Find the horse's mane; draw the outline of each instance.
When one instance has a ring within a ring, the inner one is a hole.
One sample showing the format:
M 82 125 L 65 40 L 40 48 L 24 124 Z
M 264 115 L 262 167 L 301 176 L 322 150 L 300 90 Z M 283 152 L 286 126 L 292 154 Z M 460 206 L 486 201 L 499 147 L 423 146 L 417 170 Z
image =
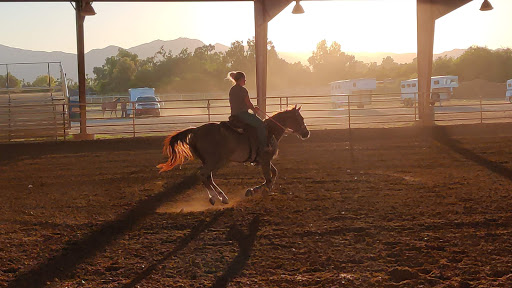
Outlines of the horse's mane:
M 285 110 L 275 112 L 270 116 L 268 117 L 271 118 L 277 115 L 278 114 L 280 114 L 291 111 L 292 110 L 296 109 L 296 106 L 291 106 L 291 105 Z

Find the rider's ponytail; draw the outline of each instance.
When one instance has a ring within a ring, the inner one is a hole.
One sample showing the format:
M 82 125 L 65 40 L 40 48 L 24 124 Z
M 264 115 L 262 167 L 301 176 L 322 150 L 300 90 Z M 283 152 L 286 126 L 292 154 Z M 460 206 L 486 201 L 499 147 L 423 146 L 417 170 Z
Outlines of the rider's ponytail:
M 232 81 L 235 85 L 240 79 L 245 78 L 246 78 L 245 73 L 241 71 L 232 71 L 228 73 L 227 78 L 228 79 Z

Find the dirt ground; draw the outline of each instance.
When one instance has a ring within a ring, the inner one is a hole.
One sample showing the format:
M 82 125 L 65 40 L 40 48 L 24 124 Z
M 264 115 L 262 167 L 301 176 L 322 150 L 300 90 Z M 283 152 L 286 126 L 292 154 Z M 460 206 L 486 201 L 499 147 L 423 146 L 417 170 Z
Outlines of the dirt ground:
M 303 141 L 291 135 L 281 140 L 279 157 L 273 161 L 280 173 L 273 194 L 244 198 L 244 191 L 262 181 L 258 167 L 230 164 L 215 175 L 216 182 L 230 198 L 231 204 L 210 206 L 206 192 L 198 183 L 196 173 L 199 163 L 195 160 L 169 172 L 159 174 L 155 166 L 165 160 L 161 154 L 162 137 L 102 140 L 77 142 L 9 144 L 0 145 L 0 287 L 512 287 L 512 124 L 489 125 L 438 127 L 428 137 L 416 127 L 379 129 L 312 131 L 310 139 Z

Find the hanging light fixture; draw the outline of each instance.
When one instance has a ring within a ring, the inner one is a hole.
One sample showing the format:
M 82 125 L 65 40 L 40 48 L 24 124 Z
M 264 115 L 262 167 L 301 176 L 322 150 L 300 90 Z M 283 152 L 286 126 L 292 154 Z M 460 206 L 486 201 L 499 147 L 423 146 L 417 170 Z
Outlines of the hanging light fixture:
M 303 8 L 300 4 L 299 1 L 301 0 L 296 0 L 296 3 L 292 11 L 292 14 L 302 14 L 304 13 L 304 9 Z
M 489 1 L 490 0 L 484 0 L 480 8 L 480 11 L 488 11 L 493 10 L 493 7 Z
M 84 4 L 81 13 L 84 16 L 92 16 L 96 14 L 96 13 L 91 4 L 93 2 L 91 1 L 87 1 L 87 0 L 83 2 Z

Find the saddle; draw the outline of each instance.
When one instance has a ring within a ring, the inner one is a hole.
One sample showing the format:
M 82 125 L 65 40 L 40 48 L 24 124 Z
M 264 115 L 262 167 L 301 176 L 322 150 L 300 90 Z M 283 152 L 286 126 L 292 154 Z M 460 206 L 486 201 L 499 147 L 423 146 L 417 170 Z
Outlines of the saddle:
M 224 121 L 220 122 L 221 125 L 239 134 L 247 136 L 249 144 L 249 155 L 245 162 L 250 162 L 254 164 L 257 163 L 258 151 L 258 140 L 257 129 L 247 124 L 240 119 L 236 115 L 232 115 L 228 117 L 228 121 Z

